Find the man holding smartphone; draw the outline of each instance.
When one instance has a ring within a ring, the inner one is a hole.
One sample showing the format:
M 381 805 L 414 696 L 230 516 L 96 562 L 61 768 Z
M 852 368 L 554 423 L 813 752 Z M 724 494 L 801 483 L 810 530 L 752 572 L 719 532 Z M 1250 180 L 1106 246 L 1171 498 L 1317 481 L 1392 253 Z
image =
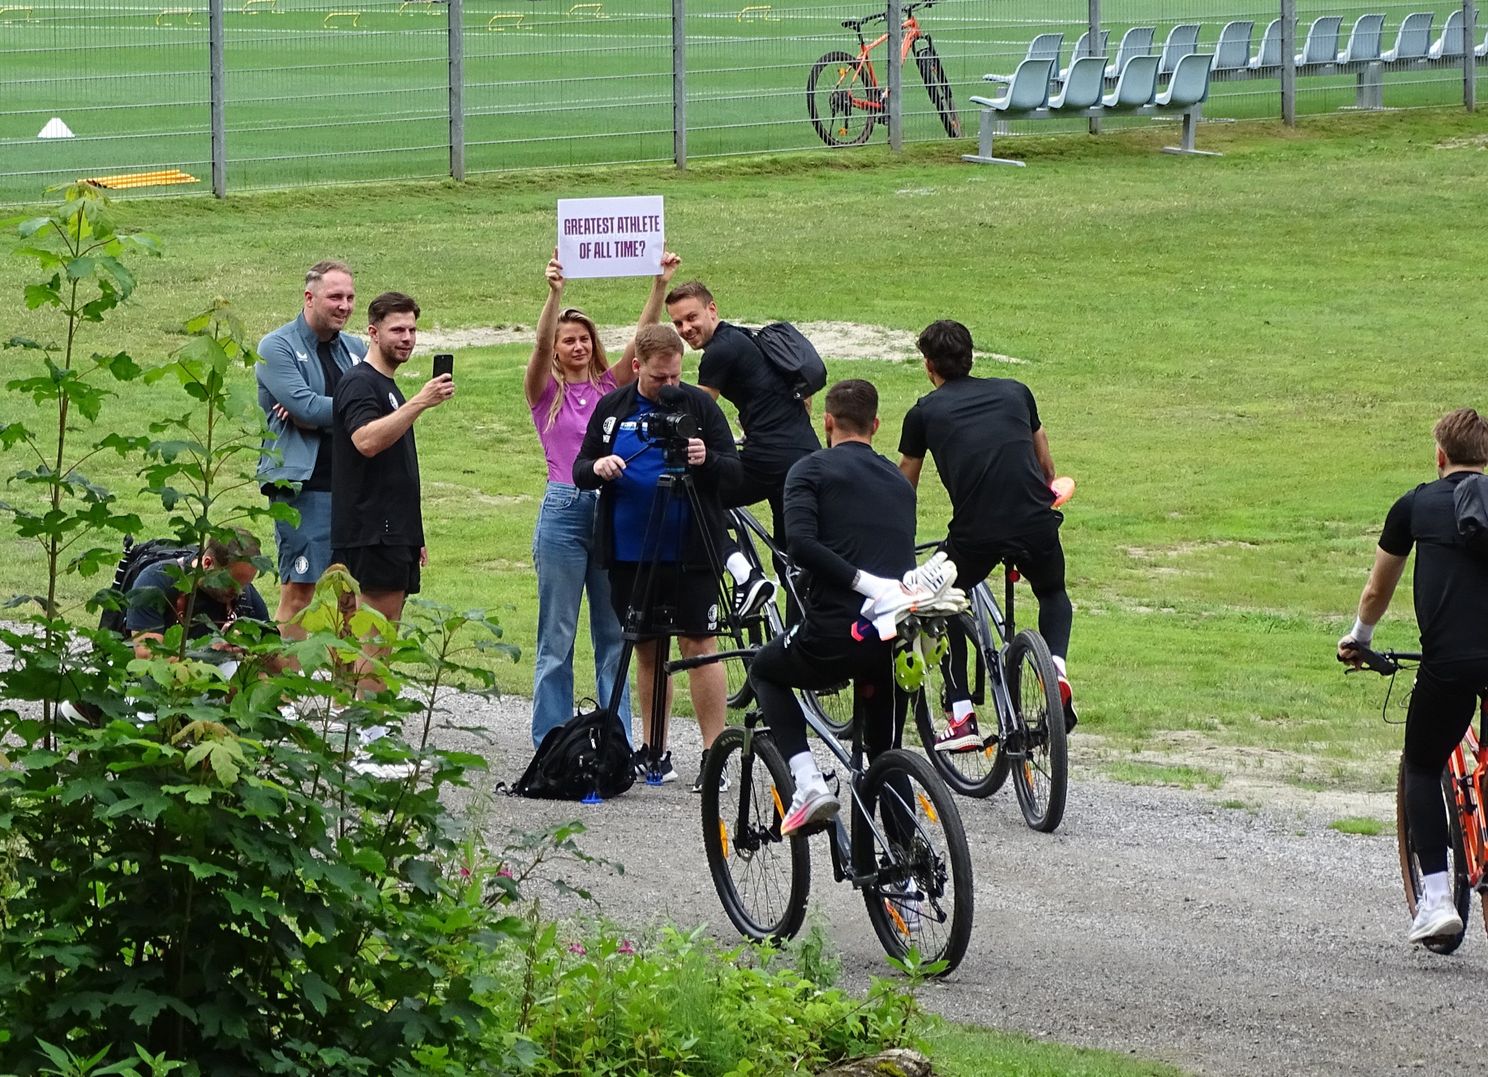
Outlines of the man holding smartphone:
M 343 375 L 334 398 L 334 441 L 331 530 L 334 559 L 345 565 L 361 586 L 361 601 L 393 621 L 400 618 L 407 595 L 420 591 L 420 569 L 428 560 L 422 525 L 420 481 L 413 425 L 422 413 L 452 398 L 455 390 L 450 372 L 434 375 L 411 400 L 404 398 L 395 380 L 396 371 L 410 358 L 416 342 L 418 303 L 403 293 L 387 292 L 373 300 L 368 309 L 370 344 L 366 360 Z

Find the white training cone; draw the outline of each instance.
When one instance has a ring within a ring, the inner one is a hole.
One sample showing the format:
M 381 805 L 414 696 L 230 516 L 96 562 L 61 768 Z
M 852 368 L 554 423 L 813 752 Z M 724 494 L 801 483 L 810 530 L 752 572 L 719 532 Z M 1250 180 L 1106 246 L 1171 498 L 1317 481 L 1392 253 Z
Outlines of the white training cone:
M 61 139 L 74 137 L 74 133 L 60 117 L 53 117 L 43 127 L 36 137 L 40 139 Z

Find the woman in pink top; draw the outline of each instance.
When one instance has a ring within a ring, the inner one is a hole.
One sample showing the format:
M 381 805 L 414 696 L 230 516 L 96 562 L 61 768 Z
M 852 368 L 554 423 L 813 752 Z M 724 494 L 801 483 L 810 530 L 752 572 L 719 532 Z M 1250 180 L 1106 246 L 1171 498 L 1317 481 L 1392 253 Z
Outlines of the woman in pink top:
M 573 715 L 574 693 L 573 658 L 581 600 L 587 589 L 591 638 L 594 649 L 596 697 L 602 706 L 610 699 L 622 647 L 621 629 L 611 606 L 607 573 L 593 559 L 593 534 L 598 491 L 581 491 L 572 484 L 572 466 L 597 401 L 604 394 L 635 379 L 632 342 L 618 364 L 610 368 L 593 321 L 577 308 L 561 308 L 565 279 L 555 253 L 545 269 L 549 292 L 537 325 L 535 346 L 525 372 L 524 391 L 547 462 L 548 482 L 535 529 L 532 556 L 537 576 L 539 606 L 532 723 L 534 745 Z M 640 316 L 641 326 L 656 322 L 668 285 L 681 259 L 667 251 Z M 630 703 L 628 688 L 622 695 L 620 719 L 629 736 Z

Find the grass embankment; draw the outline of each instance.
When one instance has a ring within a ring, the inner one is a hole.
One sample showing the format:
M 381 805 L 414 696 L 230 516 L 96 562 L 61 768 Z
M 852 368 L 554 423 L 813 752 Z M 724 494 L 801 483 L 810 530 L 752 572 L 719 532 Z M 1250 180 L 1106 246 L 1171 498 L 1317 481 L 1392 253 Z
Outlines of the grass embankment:
M 978 373 L 1016 375 L 1036 392 L 1059 469 L 1080 479 L 1063 531 L 1077 616 L 1071 661 L 1085 733 L 1102 735 L 1119 752 L 1154 748 L 1205 770 L 1262 767 L 1288 781 L 1386 788 L 1399 735 L 1374 717 L 1382 685 L 1339 676 L 1331 643 L 1347 626 L 1386 507 L 1403 489 L 1431 477 L 1430 425 L 1447 408 L 1483 401 L 1479 352 L 1488 299 L 1480 282 L 1484 119 L 1465 115 L 1421 114 L 1205 130 L 1221 160 L 1182 160 L 1154 154 L 1163 133 L 1021 141 L 1029 170 L 972 169 L 938 146 L 910 153 L 758 159 L 694 169 L 522 175 L 469 183 L 384 185 L 208 201 L 140 201 L 129 214 L 166 242 L 167 258 L 140 265 L 137 300 L 82 346 L 156 363 L 181 340 L 174 327 L 213 295 L 231 296 L 256 332 L 295 313 L 302 269 L 319 256 L 353 260 L 363 303 L 392 286 L 418 296 L 428 330 L 531 325 L 541 301 L 556 196 L 662 192 L 672 245 L 718 295 L 726 318 L 854 321 L 912 333 L 937 316 L 965 320 L 981 348 L 1018 358 L 1017 366 L 984 361 Z M 457 398 L 418 424 L 432 562 L 424 578 L 430 598 L 495 610 L 529 656 L 536 626 L 529 543 L 545 469 L 519 387 L 526 344 L 460 351 Z M 894 456 L 901 415 L 928 386 L 917 362 L 896 353 L 850 362 L 828 353 L 833 375 L 870 377 L 883 393 L 880 450 Z M 574 282 L 567 297 L 610 326 L 635 317 L 644 281 Z M 0 592 L 28 591 L 41 563 L 32 543 L 4 540 Z M 153 390 L 131 387 L 111 414 L 122 429 L 139 430 L 169 404 Z M 22 265 L 0 261 L 11 332 L 47 336 L 49 324 L 19 310 Z M 920 500 L 922 536 L 941 534 L 948 507 L 929 475 Z M 1405 594 L 1380 632 L 1382 643 L 1414 641 Z M 99 457 L 94 477 L 123 492 L 138 485 L 133 469 Z M 530 686 L 530 658 L 500 674 L 513 692 Z M 426 350 L 409 378 L 427 376 Z

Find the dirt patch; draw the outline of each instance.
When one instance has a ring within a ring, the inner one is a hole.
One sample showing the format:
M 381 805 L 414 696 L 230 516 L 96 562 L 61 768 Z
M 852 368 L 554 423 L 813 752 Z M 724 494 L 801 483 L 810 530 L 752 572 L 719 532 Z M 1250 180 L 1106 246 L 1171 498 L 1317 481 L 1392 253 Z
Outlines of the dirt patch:
M 881 326 L 839 321 L 797 322 L 798 327 L 814 344 L 825 360 L 851 360 L 874 359 L 902 360 L 919 358 L 913 332 Z M 515 344 L 532 342 L 533 326 L 519 325 L 431 330 L 421 333 L 420 353 Z M 600 326 L 600 340 L 613 357 L 622 351 L 634 330 L 634 325 Z M 1021 364 L 1024 360 L 994 352 L 976 352 L 976 358 L 1011 364 Z M 744 318 L 742 324 L 753 325 L 767 320 L 760 318 Z
M 1468 137 L 1447 139 L 1437 143 L 1434 148 L 1448 150 L 1467 149 L 1488 150 L 1488 134 Z

